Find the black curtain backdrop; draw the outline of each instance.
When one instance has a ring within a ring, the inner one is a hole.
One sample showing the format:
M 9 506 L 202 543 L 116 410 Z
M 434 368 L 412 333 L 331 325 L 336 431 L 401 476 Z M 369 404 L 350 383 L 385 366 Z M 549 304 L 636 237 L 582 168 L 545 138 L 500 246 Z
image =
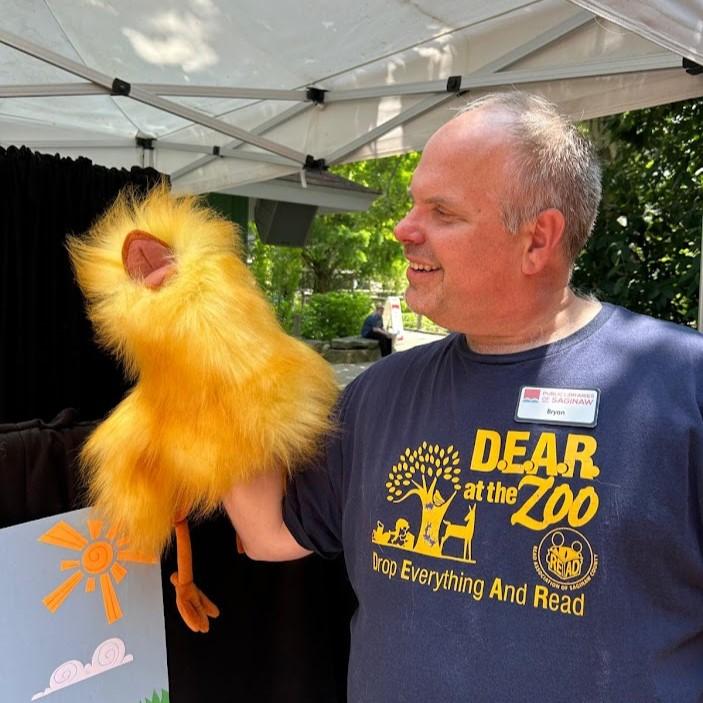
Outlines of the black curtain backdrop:
M 101 417 L 118 402 L 126 389 L 120 372 L 111 359 L 94 345 L 92 329 L 84 313 L 82 296 L 74 280 L 65 246 L 66 234 L 82 234 L 109 205 L 123 187 L 129 184 L 144 192 L 162 177 L 152 169 L 118 170 L 95 166 L 87 159 L 76 160 L 34 153 L 27 148 L 0 149 L 0 191 L 2 198 L 0 221 L 0 421 L 13 422 L 37 417 L 50 419 L 65 407 L 76 407 L 86 419 Z
M 144 190 L 161 178 L 153 169 L 125 171 L 94 166 L 88 159 L 75 160 L 32 153 L 27 148 L 0 150 L 0 184 L 3 193 L 0 223 L 0 424 L 0 528 L 82 507 L 85 503 L 76 459 L 81 445 L 100 417 L 119 402 L 126 388 L 121 373 L 111 358 L 96 348 L 79 291 L 74 282 L 64 245 L 66 233 L 84 233 L 127 183 Z M 344 703 L 350 620 L 355 605 L 342 560 L 325 561 L 316 557 L 283 564 L 256 563 L 236 553 L 234 531 L 225 516 L 194 526 L 192 533 L 196 582 L 222 611 L 207 635 L 191 633 L 178 616 L 169 576 L 175 569 L 175 550 L 169 550 L 161 561 L 171 702 L 198 703 L 209 700 L 302 703 Z

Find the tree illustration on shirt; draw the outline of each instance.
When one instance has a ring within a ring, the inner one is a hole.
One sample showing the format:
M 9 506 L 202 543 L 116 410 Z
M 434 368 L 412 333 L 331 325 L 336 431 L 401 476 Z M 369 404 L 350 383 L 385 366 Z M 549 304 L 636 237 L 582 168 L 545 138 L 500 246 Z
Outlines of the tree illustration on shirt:
M 385 485 L 388 490 L 387 500 L 396 505 L 415 495 L 421 503 L 421 521 L 417 534 L 412 534 L 409 521 L 401 517 L 393 529 L 388 530 L 379 522 L 372 536 L 372 541 L 378 544 L 386 544 L 437 557 L 441 556 L 442 548 L 440 533 L 446 512 L 461 488 L 460 480 L 459 453 L 452 445 L 446 448 L 424 442 L 415 449 L 406 448 L 390 471 Z

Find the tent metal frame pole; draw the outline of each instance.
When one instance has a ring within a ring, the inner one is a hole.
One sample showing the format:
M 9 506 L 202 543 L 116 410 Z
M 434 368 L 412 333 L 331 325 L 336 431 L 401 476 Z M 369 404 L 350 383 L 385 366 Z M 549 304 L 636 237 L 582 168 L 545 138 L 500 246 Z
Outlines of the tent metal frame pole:
M 240 140 L 269 152 L 285 157 L 302 165 L 306 162 L 306 157 L 303 153 L 261 137 L 256 136 L 247 131 L 225 122 L 216 118 L 212 118 L 198 111 L 158 97 L 137 88 L 132 88 L 129 94 L 130 98 L 169 113 L 209 128 L 215 131 Z
M 671 55 L 659 55 L 657 56 L 618 60 L 614 62 L 599 62 L 577 66 L 555 67 L 535 70 L 529 69 L 499 72 L 488 76 L 472 74 L 462 78 L 462 87 L 471 88 L 502 86 L 512 84 L 520 84 L 544 81 L 554 81 L 567 79 L 600 77 L 657 70 L 665 70 L 673 68 L 680 68 L 680 59 Z
M 659 54 L 653 56 L 583 64 L 576 66 L 554 67 L 543 69 L 526 69 L 484 74 L 482 70 L 461 76 L 462 89 L 497 87 L 511 84 L 617 75 L 637 72 L 681 68 L 681 61 L 679 57 L 668 54 Z M 443 92 L 446 88 L 446 79 L 425 82 L 400 84 L 338 91 L 329 90 L 325 96 L 325 104 L 330 103 L 369 98 L 391 97 Z
M 151 149 L 139 146 L 134 139 L 121 139 L 104 141 L 88 140 L 32 140 L 23 142 L 23 145 L 33 149 L 51 148 L 70 149 L 136 149 L 141 148 L 146 151 L 164 149 L 176 151 L 206 154 L 211 157 L 208 161 L 221 157 L 260 162 L 272 163 L 276 165 L 297 166 L 297 162 L 270 154 L 258 152 L 239 150 L 236 145 L 231 147 L 222 146 L 217 156 L 213 156 L 213 147 L 201 145 L 167 141 L 155 140 Z
M 202 145 L 156 140 L 154 143 L 153 148 L 157 150 L 162 149 L 211 155 L 216 157 L 231 158 L 259 162 L 270 163 L 276 165 L 298 167 L 297 162 L 281 157 L 267 153 L 239 150 L 235 148 L 219 147 L 217 155 L 213 154 L 213 147 Z
M 312 107 L 312 103 L 300 103 L 285 110 L 260 124 L 251 130 L 252 134 L 262 134 L 271 129 L 292 119 L 296 116 Z M 205 156 L 186 166 L 171 173 L 170 175 L 172 182 L 218 159 L 218 156 L 213 155 L 209 156 Z M 236 149 L 243 145 L 242 140 L 234 140 L 223 146 L 226 148 Z
M 457 97 L 457 93 L 445 92 L 439 95 L 430 96 L 366 133 L 362 135 L 336 150 L 326 157 L 326 162 L 331 165 L 340 162 L 350 154 L 401 124 L 405 124 L 434 108 Z
M 286 90 L 264 89 L 237 87 L 184 85 L 170 84 L 156 84 L 134 83 L 136 87 L 150 92 L 157 95 L 188 97 L 217 98 L 252 100 L 272 100 L 298 102 L 310 101 L 307 90 Z
M 254 135 L 244 130 L 195 110 L 164 99 L 154 95 L 145 90 L 123 83 L 130 88 L 124 96 L 171 114 L 175 115 L 258 147 L 262 149 L 287 158 L 303 165 L 306 160 L 306 155 L 288 147 Z M 104 74 L 0 29 L 0 42 L 40 60 L 99 85 L 114 93 L 116 80 Z
M 23 98 L 46 97 L 67 97 L 97 95 L 109 95 L 111 91 L 103 87 L 90 83 L 62 83 L 49 85 L 45 84 L 6 85 L 0 86 L 0 98 Z
M 219 99 L 272 100 L 298 102 L 311 101 L 307 90 L 293 91 L 211 86 L 186 86 L 174 84 L 160 84 L 132 83 L 133 87 L 157 95 L 166 95 L 182 97 L 195 97 Z M 111 88 L 93 83 L 55 83 L 50 85 L 44 84 L 17 84 L 0 86 L 0 97 L 6 98 L 25 97 L 43 97 L 78 96 L 111 94 Z

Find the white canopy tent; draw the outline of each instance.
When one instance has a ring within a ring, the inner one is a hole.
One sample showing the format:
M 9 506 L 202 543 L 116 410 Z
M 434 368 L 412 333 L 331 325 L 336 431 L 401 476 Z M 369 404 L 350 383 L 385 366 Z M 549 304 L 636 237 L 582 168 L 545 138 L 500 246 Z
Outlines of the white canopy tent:
M 105 166 L 149 165 L 171 176 L 175 190 L 237 192 L 245 186 L 301 170 L 306 168 L 421 149 L 429 135 L 471 94 L 516 87 L 542 93 L 575 118 L 584 119 L 703 95 L 702 0 L 413 0 L 371 0 L 354 3 L 338 0 L 306 0 L 296 3 L 273 0 L 171 0 L 167 3 L 119 0 L 0 0 L 0 145 L 26 145 L 35 150 L 89 158 Z

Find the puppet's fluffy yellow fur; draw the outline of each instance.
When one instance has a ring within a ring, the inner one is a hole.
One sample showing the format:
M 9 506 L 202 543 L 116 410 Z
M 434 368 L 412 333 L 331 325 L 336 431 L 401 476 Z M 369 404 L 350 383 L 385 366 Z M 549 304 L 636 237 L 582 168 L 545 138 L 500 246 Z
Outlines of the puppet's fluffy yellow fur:
M 222 496 L 235 482 L 276 466 L 290 470 L 312 455 L 322 433 L 328 430 L 328 416 L 337 392 L 330 366 L 309 347 L 285 334 L 240 257 L 236 229 L 192 197 L 173 198 L 164 186 L 154 189 L 144 201 L 125 193 L 84 238 L 69 240 L 69 249 L 77 278 L 88 302 L 88 311 L 101 343 L 118 355 L 136 385 L 88 440 L 81 457 L 88 470 L 90 497 L 100 513 L 129 538 L 133 545 L 153 552 L 161 551 L 168 539 L 178 510 L 204 514 L 216 509 Z M 131 230 L 147 231 L 167 244 L 174 250 L 177 273 L 159 290 L 152 290 L 127 275 L 120 255 L 124 239 Z

